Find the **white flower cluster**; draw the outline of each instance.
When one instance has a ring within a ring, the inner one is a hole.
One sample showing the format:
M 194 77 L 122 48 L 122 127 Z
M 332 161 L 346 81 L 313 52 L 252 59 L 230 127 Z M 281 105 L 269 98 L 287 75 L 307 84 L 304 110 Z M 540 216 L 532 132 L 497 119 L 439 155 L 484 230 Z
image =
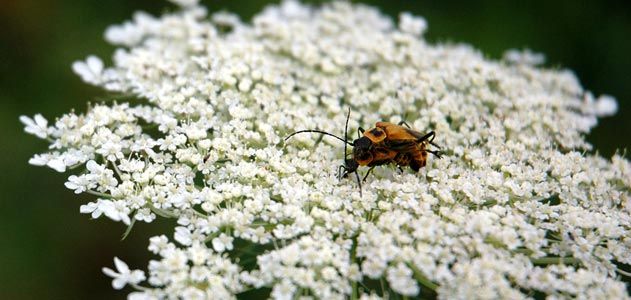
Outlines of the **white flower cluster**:
M 95 218 L 102 216 L 132 226 L 135 221 L 152 222 L 156 217 L 177 218 L 172 241 L 165 236 L 151 237 L 149 250 L 161 258 L 149 262 L 147 277 L 116 259 L 117 272 L 104 268 L 118 290 L 127 283 L 138 290 L 130 294 L 131 299 L 177 298 L 232 298 L 245 291 L 269 288 L 271 298 L 373 299 L 398 295 L 464 299 L 528 298 L 539 293 L 555 298 L 629 298 L 623 278 L 631 262 L 631 163 L 619 155 L 608 159 L 592 154 L 584 136 L 597 122 L 597 117 L 616 112 L 616 101 L 608 96 L 597 98 L 581 87 L 572 72 L 537 68 L 540 57 L 513 52 L 503 61 L 491 61 L 467 45 L 428 45 L 422 37 L 427 25 L 424 19 L 403 13 L 398 25 L 372 8 L 338 1 L 316 9 L 291 1 L 267 8 L 248 24 L 225 12 L 209 16 L 195 1 L 178 0 L 181 10 L 157 18 L 140 12 L 131 21 L 107 29 L 106 38 L 118 47 L 108 68 L 95 56 L 72 66 L 86 82 L 141 100 L 124 103 L 103 103 L 91 106 L 84 114 L 68 113 L 50 125 L 41 115 L 21 118 L 27 132 L 50 141 L 50 152 L 34 156 L 29 163 L 48 166 L 60 172 L 77 169 L 65 185 L 76 193 L 91 193 L 97 198 L 80 209 Z M 430 156 L 427 166 L 417 173 L 388 166 L 377 168 L 363 186 L 363 196 L 352 179 L 337 180 L 335 174 L 344 157 L 342 142 L 305 133 L 285 142 L 282 138 L 299 129 L 318 129 L 342 135 L 348 107 L 351 111 L 349 127 L 354 137 L 359 126 L 368 128 L 377 121 L 397 122 L 403 119 L 419 131 L 436 130 L 436 143 L 444 147 L 443 159 Z

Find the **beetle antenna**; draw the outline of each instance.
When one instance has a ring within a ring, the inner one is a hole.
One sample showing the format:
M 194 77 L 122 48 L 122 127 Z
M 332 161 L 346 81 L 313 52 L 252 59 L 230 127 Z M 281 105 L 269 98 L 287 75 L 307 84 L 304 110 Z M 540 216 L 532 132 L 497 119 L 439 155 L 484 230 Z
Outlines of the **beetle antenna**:
M 350 117 L 351 108 L 349 107 L 348 111 L 347 118 L 345 125 L 345 135 L 344 133 L 345 139 L 345 146 L 344 153 L 345 153 L 344 157 L 348 156 L 347 155 L 347 145 L 351 144 L 349 143 L 348 142 L 348 124 Z M 360 178 L 358 173 L 356 169 L 353 173 L 355 173 L 355 177 L 356 177 L 360 192 L 360 197 L 363 197 L 362 192 L 362 186 Z M 345 157 L 345 165 L 346 163 L 347 159 Z
M 345 124 L 345 132 L 344 136 L 345 142 L 344 140 L 345 144 L 344 153 L 345 153 L 344 157 L 346 157 L 347 153 L 347 145 L 349 144 L 348 141 L 348 134 L 347 136 L 348 128 L 348 124 L 350 116 L 351 109 L 349 105 L 346 123 Z
M 319 133 L 333 137 L 345 143 L 348 143 L 348 141 L 330 133 L 318 130 L 301 130 L 293 133 L 286 137 L 285 140 L 286 141 L 293 136 L 300 133 L 307 133 L 311 132 L 315 133 Z

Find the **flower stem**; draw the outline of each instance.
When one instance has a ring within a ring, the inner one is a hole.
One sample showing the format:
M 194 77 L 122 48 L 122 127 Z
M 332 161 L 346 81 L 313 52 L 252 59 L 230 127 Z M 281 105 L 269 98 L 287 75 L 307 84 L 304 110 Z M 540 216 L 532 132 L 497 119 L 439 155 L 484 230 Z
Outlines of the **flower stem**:
M 626 271 L 624 271 L 618 268 L 617 271 L 619 273 L 625 276 L 630 277 L 631 277 L 631 273 Z
M 417 267 L 410 263 L 408 265 L 413 271 L 414 276 L 416 280 L 424 286 L 434 291 L 440 286 L 430 280 L 422 274 L 422 273 Z
M 160 216 L 167 218 L 176 218 L 179 216 L 174 213 L 158 208 L 154 207 L 151 202 L 147 202 L 147 204 L 149 207 L 151 211 Z
M 132 217 L 131 223 L 128 226 L 126 230 L 123 234 L 121 238 L 121 240 L 125 240 L 130 233 L 136 221 L 135 214 Z
M 118 176 L 121 181 L 123 180 L 123 178 L 122 174 L 114 162 L 110 161 L 111 166 L 112 164 L 113 169 Z
M 351 249 L 351 262 L 356 262 L 357 248 L 357 244 L 358 244 L 357 240 L 358 234 L 355 234 L 352 239 L 353 243 Z M 358 288 L 357 281 L 353 280 L 352 283 L 352 290 L 351 299 L 355 300 L 358 299 Z
M 531 262 L 536 265 L 560 264 L 579 264 L 581 260 L 571 257 L 545 257 L 541 258 L 531 259 Z
M 100 197 L 109 199 L 113 198 L 113 196 L 109 194 L 104 193 L 91 190 L 86 190 L 86 193 L 94 195 Z

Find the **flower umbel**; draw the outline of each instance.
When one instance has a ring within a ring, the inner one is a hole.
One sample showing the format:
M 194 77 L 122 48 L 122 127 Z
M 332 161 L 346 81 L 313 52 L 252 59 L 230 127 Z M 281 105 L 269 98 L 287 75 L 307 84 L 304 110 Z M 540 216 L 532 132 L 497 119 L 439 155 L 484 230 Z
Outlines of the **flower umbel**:
M 467 45 L 429 45 L 422 37 L 428 26 L 424 19 L 404 13 L 397 24 L 371 7 L 336 1 L 316 9 L 290 0 L 268 8 L 247 23 L 226 12 L 209 15 L 195 0 L 177 0 L 180 10 L 158 17 L 138 12 L 131 21 L 108 28 L 106 38 L 117 47 L 110 67 L 94 56 L 72 66 L 84 81 L 138 100 L 95 104 L 82 114 L 68 113 L 50 124 L 41 116 L 20 118 L 27 132 L 51 142 L 49 152 L 35 155 L 29 163 L 48 166 L 60 172 L 72 169 L 65 186 L 77 193 L 90 193 L 97 198 L 79 209 L 95 218 L 103 216 L 131 227 L 135 221 L 151 222 L 157 218 L 172 218 L 178 221 L 172 232 L 151 238 L 148 249 L 158 258 L 149 262 L 147 276 L 115 258 L 116 271 L 104 267 L 116 290 L 130 284 L 135 290 L 129 298 L 229 298 L 252 289 L 269 288 L 271 298 L 288 299 L 306 295 L 324 299 L 433 295 L 446 299 L 497 298 L 526 298 L 537 292 L 554 297 L 629 298 L 623 279 L 631 262 L 631 163 L 619 154 L 607 159 L 594 154 L 584 137 L 597 123 L 598 117 L 614 114 L 618 106 L 611 96 L 596 97 L 581 87 L 572 71 L 538 68 L 544 57 L 528 51 L 510 51 L 502 61 L 491 61 Z M 314 128 L 338 134 L 343 133 L 348 107 L 352 110 L 348 128 L 369 127 L 377 121 L 400 122 L 403 118 L 418 131 L 436 130 L 436 142 L 446 150 L 443 159 L 432 159 L 418 174 L 380 166 L 366 181 L 362 196 L 352 180 L 339 180 L 334 176 L 344 157 L 340 141 L 299 134 L 285 144 L 283 138 L 296 130 Z

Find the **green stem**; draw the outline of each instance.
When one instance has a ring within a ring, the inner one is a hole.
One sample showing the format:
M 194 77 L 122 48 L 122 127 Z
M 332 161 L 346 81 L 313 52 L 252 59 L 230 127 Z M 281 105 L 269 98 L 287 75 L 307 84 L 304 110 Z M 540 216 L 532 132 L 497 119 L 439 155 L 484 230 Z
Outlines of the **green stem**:
M 110 161 L 111 165 L 112 165 L 113 169 L 118 176 L 121 181 L 123 180 L 122 174 L 118 168 L 115 163 Z
M 415 266 L 411 264 L 407 264 L 413 271 L 414 276 L 416 280 L 422 284 L 424 286 L 434 291 L 440 286 L 433 282 L 423 275 L 421 271 Z
M 386 295 L 386 291 L 384 282 L 383 278 L 380 278 L 380 284 L 382 293 L 382 297 L 386 298 L 387 297 Z
M 194 209 L 193 210 L 193 211 L 198 217 L 207 218 L 208 216 Z
M 560 264 L 579 264 L 581 261 L 578 259 L 571 257 L 545 257 L 541 258 L 531 259 L 531 262 L 536 265 Z
M 128 226 L 126 230 L 123 234 L 121 238 L 121 240 L 125 240 L 126 238 L 130 233 L 136 221 L 135 214 L 132 217 L 131 223 Z
M 113 198 L 113 196 L 109 194 L 99 192 L 91 190 L 86 190 L 86 193 L 94 195 L 100 197 L 109 199 Z
M 178 216 L 177 214 L 170 212 L 166 210 L 160 209 L 153 206 L 151 202 L 146 203 L 149 207 L 151 211 L 160 216 L 167 218 L 177 218 Z
M 628 277 L 631 277 L 631 273 L 629 272 L 624 271 L 618 268 L 617 271 L 619 273 Z
M 353 243 L 351 249 L 351 262 L 356 262 L 357 248 L 357 239 L 358 235 L 356 234 L 352 239 Z M 358 288 L 357 281 L 352 280 L 352 290 L 351 299 L 353 300 L 357 300 L 358 298 Z
M 221 230 L 216 232 L 215 232 L 207 236 L 204 241 L 206 243 L 210 242 L 211 240 L 219 236 L 222 231 Z

